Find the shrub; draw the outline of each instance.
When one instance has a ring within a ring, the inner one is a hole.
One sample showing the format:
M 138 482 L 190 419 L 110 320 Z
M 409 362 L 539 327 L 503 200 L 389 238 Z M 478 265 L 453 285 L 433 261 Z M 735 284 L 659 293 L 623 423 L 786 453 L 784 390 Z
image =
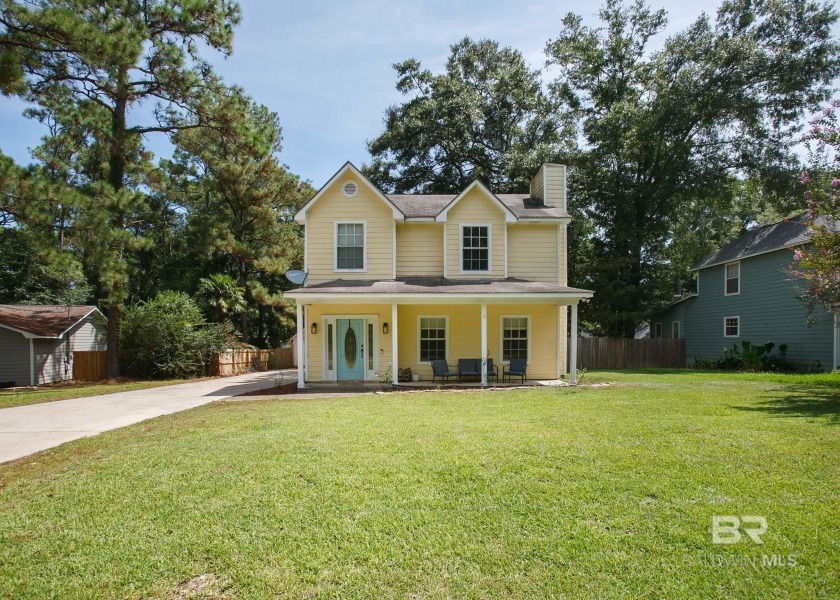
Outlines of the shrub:
M 136 304 L 126 310 L 121 324 L 125 367 L 129 374 L 140 377 L 163 378 L 174 377 L 179 378 L 200 376 L 209 374 L 213 357 L 232 340 L 233 332 L 230 324 L 209 324 L 205 322 L 199 308 L 187 294 L 168 291 L 159 293 L 154 299 Z
M 724 349 L 724 356 L 717 360 L 695 359 L 694 368 L 701 369 L 737 370 L 754 371 L 789 372 L 798 370 L 796 365 L 786 358 L 787 345 L 783 344 L 778 347 L 778 352 L 773 355 L 773 351 L 776 346 L 774 342 L 766 342 L 762 345 L 756 345 L 744 339 L 740 347 L 736 344 Z

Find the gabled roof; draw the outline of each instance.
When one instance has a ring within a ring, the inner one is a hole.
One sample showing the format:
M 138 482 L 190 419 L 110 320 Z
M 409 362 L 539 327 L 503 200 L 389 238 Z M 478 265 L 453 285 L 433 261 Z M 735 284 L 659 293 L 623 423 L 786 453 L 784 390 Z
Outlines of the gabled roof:
M 809 227 L 805 215 L 785 220 L 748 231 L 713 254 L 692 267 L 693 271 L 750 257 L 756 255 L 801 245 L 807 243 L 810 239 Z
M 59 338 L 78 323 L 92 314 L 96 314 L 104 320 L 104 315 L 94 306 L 42 305 L 0 305 L 0 327 L 16 331 L 27 337 Z
M 307 211 L 320 199 L 329 188 L 349 171 L 357 178 L 370 188 L 374 192 L 375 196 L 382 200 L 393 212 L 394 220 L 404 220 L 405 216 L 399 208 L 357 169 L 352 163 L 347 161 L 333 176 L 295 215 L 295 220 L 301 224 L 305 223 L 306 215 Z
M 474 188 L 476 187 L 486 195 L 505 215 L 506 222 L 514 222 L 517 220 L 516 216 L 508 206 L 506 205 L 479 180 L 475 180 L 470 184 L 459 194 L 452 199 L 435 217 L 435 221 L 446 221 L 448 212 L 450 210 Z

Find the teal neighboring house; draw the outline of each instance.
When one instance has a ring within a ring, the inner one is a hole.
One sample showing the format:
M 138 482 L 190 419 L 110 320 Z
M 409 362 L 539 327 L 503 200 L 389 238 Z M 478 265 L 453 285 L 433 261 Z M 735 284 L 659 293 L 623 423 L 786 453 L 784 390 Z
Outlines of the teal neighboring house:
M 697 292 L 686 295 L 652 318 L 650 328 L 650 338 L 685 338 L 687 362 L 691 363 L 696 359 L 716 359 L 723 356 L 724 348 L 746 340 L 755 344 L 770 341 L 788 346 L 788 358 L 803 367 L 832 370 L 840 366 L 840 327 L 837 314 L 831 314 L 821 309 L 815 311 L 816 322 L 810 325 L 806 321 L 805 307 L 797 295 L 798 281 L 792 280 L 787 271 L 793 259 L 793 249 L 807 245 L 809 238 L 808 227 L 803 218 L 782 221 L 749 231 L 693 267 L 697 275 Z

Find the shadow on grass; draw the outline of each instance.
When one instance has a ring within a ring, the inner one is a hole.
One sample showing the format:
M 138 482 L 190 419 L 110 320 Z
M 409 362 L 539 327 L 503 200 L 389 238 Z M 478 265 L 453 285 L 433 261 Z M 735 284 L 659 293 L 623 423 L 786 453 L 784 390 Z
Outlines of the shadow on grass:
M 778 391 L 782 393 L 771 398 L 752 406 L 739 406 L 733 407 L 739 410 L 765 413 L 777 416 L 785 416 L 804 417 L 825 419 L 829 424 L 840 425 L 840 389 L 818 386 L 805 388 L 798 386 L 786 386 Z

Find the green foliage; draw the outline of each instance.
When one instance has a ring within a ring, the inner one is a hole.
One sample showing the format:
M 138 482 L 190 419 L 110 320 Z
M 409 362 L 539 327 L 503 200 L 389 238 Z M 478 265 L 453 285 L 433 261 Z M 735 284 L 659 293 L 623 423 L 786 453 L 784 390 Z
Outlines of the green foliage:
M 830 314 L 840 310 L 840 124 L 838 120 L 839 100 L 834 100 L 811 124 L 810 130 L 803 136 L 810 149 L 811 171 L 802 173 L 801 183 L 805 186 L 808 209 L 806 216 L 811 231 L 810 244 L 794 251 L 794 265 L 790 272 L 804 281 L 802 293 L 811 320 L 815 306 L 823 306 Z
M 776 344 L 771 341 L 759 345 L 743 339 L 740 346 L 734 344 L 730 347 L 724 348 L 724 356 L 717 360 L 695 359 L 694 364 L 694 369 L 711 369 L 756 372 L 794 372 L 798 370 L 798 366 L 787 358 L 787 344 L 779 345 L 777 354 L 772 354 Z
M 125 309 L 122 321 L 123 345 L 126 372 L 134 376 L 154 378 L 192 377 L 210 374 L 212 358 L 231 343 L 233 338 L 231 327 L 227 324 L 208 324 L 204 322 L 200 309 L 186 294 L 175 292 L 162 292 L 151 300 L 138 303 Z
M 197 302 L 216 323 L 223 323 L 230 315 L 241 312 L 247 308 L 244 295 L 245 290 L 237 285 L 233 278 L 225 274 L 214 274 L 206 278 L 201 278 L 196 295 Z
M 108 300 L 109 328 L 107 373 L 114 377 L 118 371 L 120 311 L 128 295 L 132 272 L 130 257 L 146 244 L 131 229 L 144 210 L 144 184 L 148 184 L 150 154 L 143 147 L 143 135 L 204 125 L 200 99 L 216 78 L 198 50 L 203 46 L 229 54 L 232 48 L 232 28 L 239 20 L 239 5 L 225 0 L 201 0 L 186 2 L 175 0 L 83 2 L 64 0 L 34 3 L 0 0 L 0 48 L 14 48 L 14 59 L 25 75 L 25 98 L 38 106 L 28 114 L 50 126 L 51 134 L 45 145 L 41 180 L 58 181 L 81 192 L 88 200 L 76 218 L 89 272 L 97 276 L 98 294 Z M 19 88 L 18 76 L 2 80 L 4 93 Z M 142 122 L 151 111 L 155 117 L 153 122 Z M 38 195 L 29 198 L 28 203 L 36 202 Z
M 740 197 L 737 179 L 752 178 L 769 189 L 794 167 L 791 128 L 827 94 L 833 80 L 840 72 L 837 43 L 831 39 L 831 26 L 838 20 L 834 6 L 794 1 L 723 2 L 714 23 L 705 15 L 666 41 L 663 50 L 652 52 L 648 46 L 667 26 L 666 12 L 652 10 L 641 0 L 631 3 L 608 0 L 599 13 L 602 27 L 587 27 L 579 15 L 566 15 L 560 35 L 546 46 L 550 63 L 560 71 L 551 88 L 557 101 L 565 104 L 580 121 L 585 144 L 570 175 L 570 197 L 577 217 L 591 221 L 592 236 L 586 241 L 586 250 L 570 263 L 577 268 L 572 284 L 597 290 L 594 300 L 584 308 L 583 319 L 596 322 L 604 334 L 630 336 L 648 309 L 671 298 L 674 276 L 688 276 L 688 267 L 707 251 L 708 243 L 683 243 L 685 227 L 694 232 L 709 231 L 706 211 L 737 215 Z M 726 236 L 726 221 L 717 225 L 718 235 Z
M 248 310 L 237 310 L 240 314 L 240 332 L 244 342 L 251 341 L 250 323 L 252 311 L 261 317 L 272 314 L 276 323 L 288 306 L 281 293 L 285 286 L 281 275 L 294 266 L 302 263 L 302 230 L 292 219 L 313 191 L 277 161 L 275 155 L 281 148 L 281 128 L 276 114 L 255 103 L 240 90 L 218 88 L 203 107 L 215 127 L 183 130 L 172 136 L 176 146 L 175 160 L 166 164 L 168 174 L 164 191 L 181 198 L 188 211 L 188 228 L 192 231 L 196 254 L 216 257 L 225 271 L 235 274 L 235 284 L 243 290 Z
M 0 228 L 0 304 L 85 304 L 91 299 L 92 287 L 87 282 L 81 265 L 73 255 L 67 252 L 54 252 L 41 253 L 39 247 L 30 231 L 18 228 Z
M 462 190 L 475 179 L 480 179 L 497 192 L 527 192 L 529 181 L 542 162 L 554 160 L 574 146 L 574 131 L 570 121 L 556 113 L 541 87 L 539 71 L 528 68 L 520 52 L 490 40 L 474 41 L 467 37 L 452 46 L 445 73 L 438 75 L 422 68 L 419 61 L 412 59 L 393 65 L 398 75 L 396 89 L 409 99 L 386 110 L 384 132 L 367 144 L 374 161 L 362 168 L 365 174 L 384 190 L 396 192 L 451 193 Z

